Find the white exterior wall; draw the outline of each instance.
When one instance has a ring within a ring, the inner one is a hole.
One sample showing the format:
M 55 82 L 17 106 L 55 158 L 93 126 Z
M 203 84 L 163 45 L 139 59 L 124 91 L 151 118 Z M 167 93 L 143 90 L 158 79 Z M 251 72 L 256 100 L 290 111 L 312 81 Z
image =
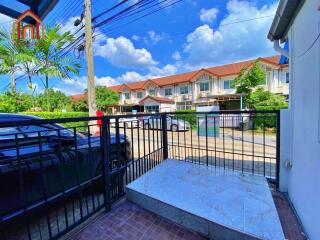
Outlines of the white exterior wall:
M 160 106 L 160 112 L 172 112 L 176 111 L 176 109 L 175 104 L 161 103 Z
M 281 158 L 282 169 L 285 160 L 290 160 L 293 164 L 291 169 L 281 175 L 283 184 L 288 183 L 288 194 L 300 218 L 305 229 L 311 240 L 315 240 L 320 239 L 320 79 L 320 44 L 319 39 L 316 43 L 306 54 L 302 55 L 311 45 L 318 35 L 320 31 L 320 13 L 317 9 L 320 4 L 319 0 L 307 0 L 304 5 L 296 17 L 289 33 L 290 51 L 290 111 L 288 118 L 288 132 L 284 135 L 289 137 L 281 141 L 288 141 L 292 140 L 288 146 L 283 148 L 289 152 L 281 154 L 290 159 Z

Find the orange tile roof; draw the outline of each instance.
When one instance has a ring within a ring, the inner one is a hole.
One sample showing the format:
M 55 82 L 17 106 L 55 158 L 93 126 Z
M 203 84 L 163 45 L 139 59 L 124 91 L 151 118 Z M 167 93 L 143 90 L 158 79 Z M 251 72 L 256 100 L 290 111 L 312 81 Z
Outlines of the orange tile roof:
M 79 94 L 70 96 L 71 100 L 78 101 L 79 100 L 81 100 L 86 97 L 84 96 L 87 94 L 82 93 L 84 94 Z
M 277 68 L 280 68 L 287 65 L 279 65 L 280 55 L 275 56 L 260 58 L 229 64 L 207 68 L 175 75 L 168 76 L 159 78 L 151 79 L 135 82 L 108 87 L 113 91 L 120 92 L 125 89 L 136 90 L 145 89 L 146 84 L 151 83 L 161 87 L 165 86 L 174 85 L 190 82 L 194 77 L 202 71 L 210 73 L 218 77 L 223 77 L 227 76 L 236 75 L 240 73 L 241 69 L 251 66 L 256 61 L 262 62 L 273 66 Z
M 156 96 L 151 96 L 149 95 L 147 96 L 141 100 L 140 101 L 139 103 L 142 104 L 146 101 L 144 100 L 151 99 L 157 102 L 162 103 L 174 103 L 174 100 L 167 98 L 160 97 Z

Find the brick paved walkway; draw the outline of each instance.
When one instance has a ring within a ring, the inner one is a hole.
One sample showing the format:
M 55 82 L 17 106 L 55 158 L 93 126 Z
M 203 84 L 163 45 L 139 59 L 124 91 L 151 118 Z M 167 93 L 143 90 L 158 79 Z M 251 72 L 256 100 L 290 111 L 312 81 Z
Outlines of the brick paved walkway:
M 127 201 L 121 203 L 110 212 L 106 214 L 103 214 L 80 231 L 76 233 L 68 239 L 81 240 L 148 240 L 196 240 L 207 239 L 203 237 L 163 218 L 141 208 Z
M 75 233 L 73 233 L 65 239 L 80 240 L 161 240 L 200 240 L 205 238 L 180 226 L 141 208 L 127 201 L 124 201 L 107 214 L 103 213 L 94 220 L 88 222 L 88 225 Z M 272 191 L 273 198 L 277 209 L 286 239 L 293 240 L 306 240 L 307 238 L 304 233 L 285 196 L 278 192 Z

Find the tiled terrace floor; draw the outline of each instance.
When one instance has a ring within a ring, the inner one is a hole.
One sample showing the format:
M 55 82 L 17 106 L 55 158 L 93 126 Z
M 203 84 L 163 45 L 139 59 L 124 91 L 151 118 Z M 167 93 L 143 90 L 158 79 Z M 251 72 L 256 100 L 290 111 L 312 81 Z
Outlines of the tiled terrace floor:
M 87 225 L 71 234 L 67 239 L 78 240 L 139 240 L 200 240 L 205 238 L 152 213 L 141 208 L 127 201 L 123 201 L 110 212 L 101 214 L 94 220 L 88 220 Z M 308 238 L 303 234 L 302 229 L 291 208 L 286 198 L 281 194 L 277 192 L 272 192 L 273 197 L 280 219 L 286 239 L 291 240 L 305 240 Z
M 127 201 L 124 201 L 114 208 L 111 212 L 101 215 L 88 225 L 73 235 L 68 239 L 81 240 L 155 240 L 200 240 L 205 238 L 197 234 L 175 224 L 163 218 L 141 208 Z

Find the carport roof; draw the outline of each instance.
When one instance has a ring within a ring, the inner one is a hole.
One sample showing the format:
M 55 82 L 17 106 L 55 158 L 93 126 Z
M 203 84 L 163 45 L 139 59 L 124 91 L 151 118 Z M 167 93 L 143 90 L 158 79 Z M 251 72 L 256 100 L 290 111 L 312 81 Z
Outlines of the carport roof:
M 9 0 L 11 1 L 0 0 L 0 13 L 16 19 L 24 12 L 29 9 L 33 12 L 42 20 L 46 17 L 49 12 L 53 9 L 59 0 Z M 27 22 L 33 20 L 31 19 L 26 19 Z

